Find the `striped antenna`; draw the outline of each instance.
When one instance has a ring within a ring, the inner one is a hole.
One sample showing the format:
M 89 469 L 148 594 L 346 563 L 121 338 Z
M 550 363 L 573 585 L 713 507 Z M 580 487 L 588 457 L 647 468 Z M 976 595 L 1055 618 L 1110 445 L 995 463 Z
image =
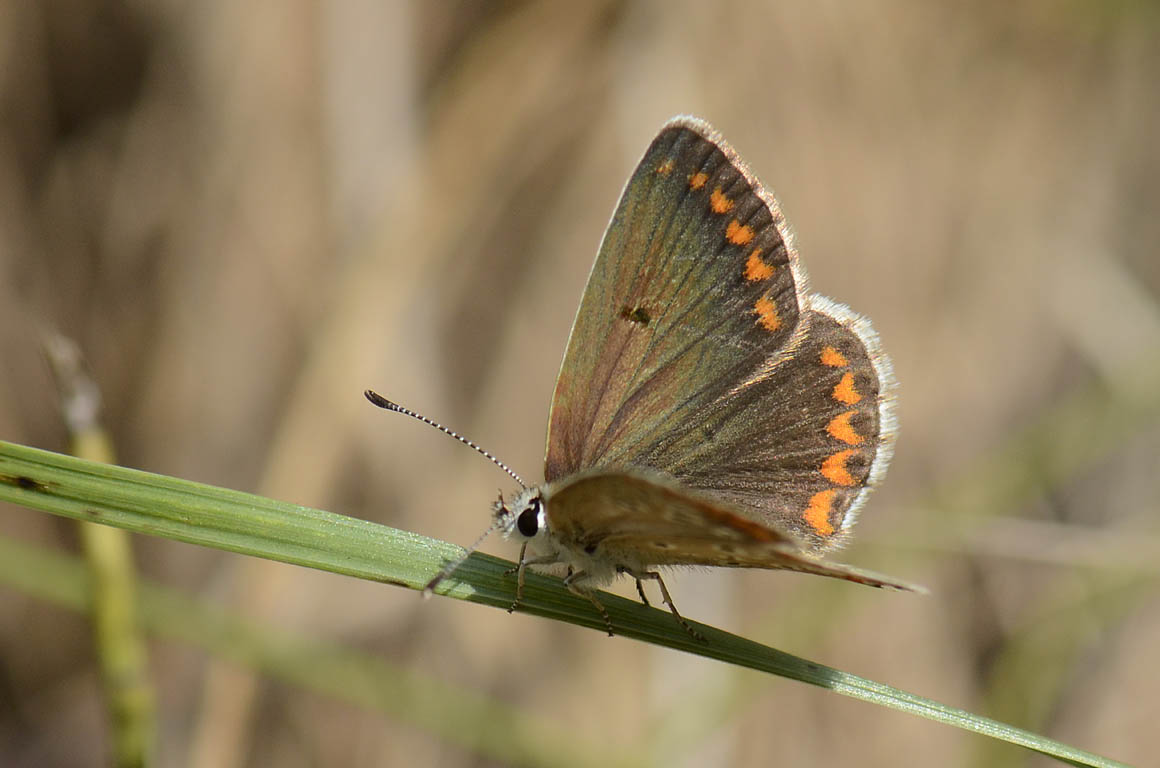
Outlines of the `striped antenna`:
M 477 444 L 440 424 L 385 398 L 371 390 L 367 390 L 363 393 L 371 403 L 383 409 L 400 413 L 414 418 L 452 437 L 473 449 L 491 461 L 515 480 L 524 489 L 528 488 L 519 476 L 505 464 L 492 454 Z M 477 550 L 487 536 L 504 525 L 505 520 L 503 500 L 501 494 L 495 518 L 491 524 L 462 556 L 446 565 L 441 572 L 424 586 L 423 597 L 429 597 L 437 585 L 461 566 L 471 554 Z
M 492 454 L 474 442 L 430 419 L 395 403 L 368 389 L 364 393 L 367 399 L 373 404 L 383 409 L 400 413 L 409 416 L 437 429 L 470 447 L 491 461 L 514 479 L 523 489 L 528 488 L 519 476 L 505 464 Z
M 422 594 L 424 598 L 429 598 L 436 586 L 453 573 L 474 553 L 488 536 L 503 525 L 504 519 L 502 515 L 497 515 L 494 521 L 458 559 L 450 562 L 433 578 L 425 586 Z

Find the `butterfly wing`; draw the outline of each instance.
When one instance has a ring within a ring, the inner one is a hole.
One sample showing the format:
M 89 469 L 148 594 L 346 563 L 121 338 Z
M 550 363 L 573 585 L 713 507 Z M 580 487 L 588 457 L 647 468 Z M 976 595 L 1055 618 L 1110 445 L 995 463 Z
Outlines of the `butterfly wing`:
M 890 459 L 895 432 L 890 366 L 867 322 L 841 305 L 813 295 L 805 315 L 810 329 L 794 352 L 794 359 L 763 367 L 703 408 L 694 429 L 678 429 L 642 449 L 634 461 L 665 471 L 688 486 L 758 514 L 758 519 L 793 531 L 815 554 L 841 544 L 848 534 L 870 489 L 880 480 Z
M 884 473 L 893 434 L 889 366 L 866 322 L 836 303 L 805 294 L 805 276 L 778 205 L 724 140 L 702 121 L 679 117 L 663 127 L 629 180 L 604 238 L 577 315 L 552 400 L 545 473 L 549 482 L 591 469 L 659 470 L 692 488 L 712 493 L 765 525 L 789 529 L 816 553 L 842 541 L 867 490 Z
M 792 535 L 760 524 L 714 500 L 690 493 L 664 478 L 617 472 L 598 472 L 578 475 L 548 486 L 544 496 L 551 535 L 563 547 L 642 571 L 656 565 L 693 565 L 785 569 L 839 578 L 871 586 L 919 591 L 923 588 L 843 565 L 818 561 L 809 555 Z

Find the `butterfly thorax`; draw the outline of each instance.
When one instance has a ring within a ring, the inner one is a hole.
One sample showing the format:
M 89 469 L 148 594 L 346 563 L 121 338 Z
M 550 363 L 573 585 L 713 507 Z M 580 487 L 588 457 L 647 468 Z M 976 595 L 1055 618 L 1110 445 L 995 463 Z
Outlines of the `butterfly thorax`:
M 662 474 L 636 468 L 622 471 L 603 467 L 522 491 L 511 503 L 500 501 L 495 504 L 496 521 L 508 537 L 522 541 L 533 556 L 522 559 L 526 565 L 566 565 L 570 581 L 593 586 L 610 583 L 620 572 L 638 576 L 658 566 L 713 566 L 785 569 L 835 577 L 879 587 L 922 591 L 919 587 L 846 566 L 821 561 L 788 532 L 767 527 L 745 516 L 742 510 L 686 488 Z
M 659 472 L 643 470 L 603 468 L 581 473 L 522 492 L 510 505 L 497 505 L 497 513 L 507 534 L 525 541 L 540 563 L 561 562 L 599 582 L 610 581 L 618 571 L 638 572 L 659 565 L 754 565 L 754 547 L 760 549 L 767 560 L 769 551 L 801 550 L 800 543 L 784 532 L 773 531 L 742 517 L 713 499 L 695 493 Z
M 575 519 L 566 496 L 554 499 L 554 492 L 570 485 L 565 481 L 525 489 L 510 502 L 499 501 L 495 505 L 495 516 L 506 538 L 518 540 L 526 545 L 531 555 L 527 562 L 539 565 L 564 564 L 572 574 L 583 573 L 586 583 L 605 584 L 611 582 L 620 570 L 626 568 L 639 570 L 646 565 L 637 558 L 610 557 L 601 546 L 605 532 L 600 530 L 585 531 L 584 521 Z M 559 506 L 558 514 L 552 513 Z

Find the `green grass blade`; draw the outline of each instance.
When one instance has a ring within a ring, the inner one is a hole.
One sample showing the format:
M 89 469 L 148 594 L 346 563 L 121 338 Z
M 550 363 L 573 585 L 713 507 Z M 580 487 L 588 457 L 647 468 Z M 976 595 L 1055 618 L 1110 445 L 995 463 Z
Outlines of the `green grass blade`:
M 77 519 L 99 522 L 139 532 L 367 579 L 419 589 L 450 559 L 463 550 L 450 544 L 365 521 L 248 494 L 125 468 L 99 464 L 0 441 L 0 499 Z M 604 593 L 601 598 L 619 635 L 827 688 L 841 694 L 913 714 L 1024 747 L 1078 766 L 1114 766 L 1120 764 L 1047 738 L 821 665 L 692 621 L 709 642 L 697 643 L 676 625 L 669 613 Z M 513 584 L 504 572 L 512 563 L 476 553 L 439 589 L 439 593 L 505 609 L 512 603 Z M 557 579 L 531 574 L 521 611 L 601 630 L 604 622 L 588 602 L 563 590 Z
M 525 712 L 482 695 L 410 671 L 381 658 L 323 641 L 303 638 L 293 631 L 258 623 L 252 619 L 143 579 L 138 586 L 141 625 L 157 636 L 198 647 L 215 656 L 336 700 L 373 710 L 426 731 L 442 741 L 507 765 L 529 766 L 556 765 L 565 768 L 599 765 L 609 768 L 633 768 L 649 764 L 642 756 L 617 745 L 602 744 L 596 747 L 578 740 L 575 734 L 539 714 Z M 80 558 L 0 536 L 0 584 L 65 609 L 91 613 L 92 575 Z

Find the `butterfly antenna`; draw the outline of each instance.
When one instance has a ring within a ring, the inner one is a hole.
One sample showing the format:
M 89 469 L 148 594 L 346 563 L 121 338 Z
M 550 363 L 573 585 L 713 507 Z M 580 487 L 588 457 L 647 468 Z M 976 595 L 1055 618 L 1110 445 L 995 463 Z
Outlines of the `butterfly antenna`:
M 519 476 L 505 464 L 492 454 L 474 442 L 451 430 L 438 423 L 387 399 L 371 390 L 367 390 L 363 393 L 371 403 L 383 409 L 400 413 L 414 418 L 426 424 L 435 428 L 470 447 L 488 459 L 514 479 L 523 489 L 528 488 Z M 484 536 L 490 533 L 492 529 L 488 529 Z
M 422 594 L 424 598 L 430 597 L 436 586 L 453 573 L 475 552 L 486 538 L 503 524 L 503 519 L 498 516 L 493 522 L 459 558 L 447 564 L 440 573 L 430 580 L 424 587 Z

